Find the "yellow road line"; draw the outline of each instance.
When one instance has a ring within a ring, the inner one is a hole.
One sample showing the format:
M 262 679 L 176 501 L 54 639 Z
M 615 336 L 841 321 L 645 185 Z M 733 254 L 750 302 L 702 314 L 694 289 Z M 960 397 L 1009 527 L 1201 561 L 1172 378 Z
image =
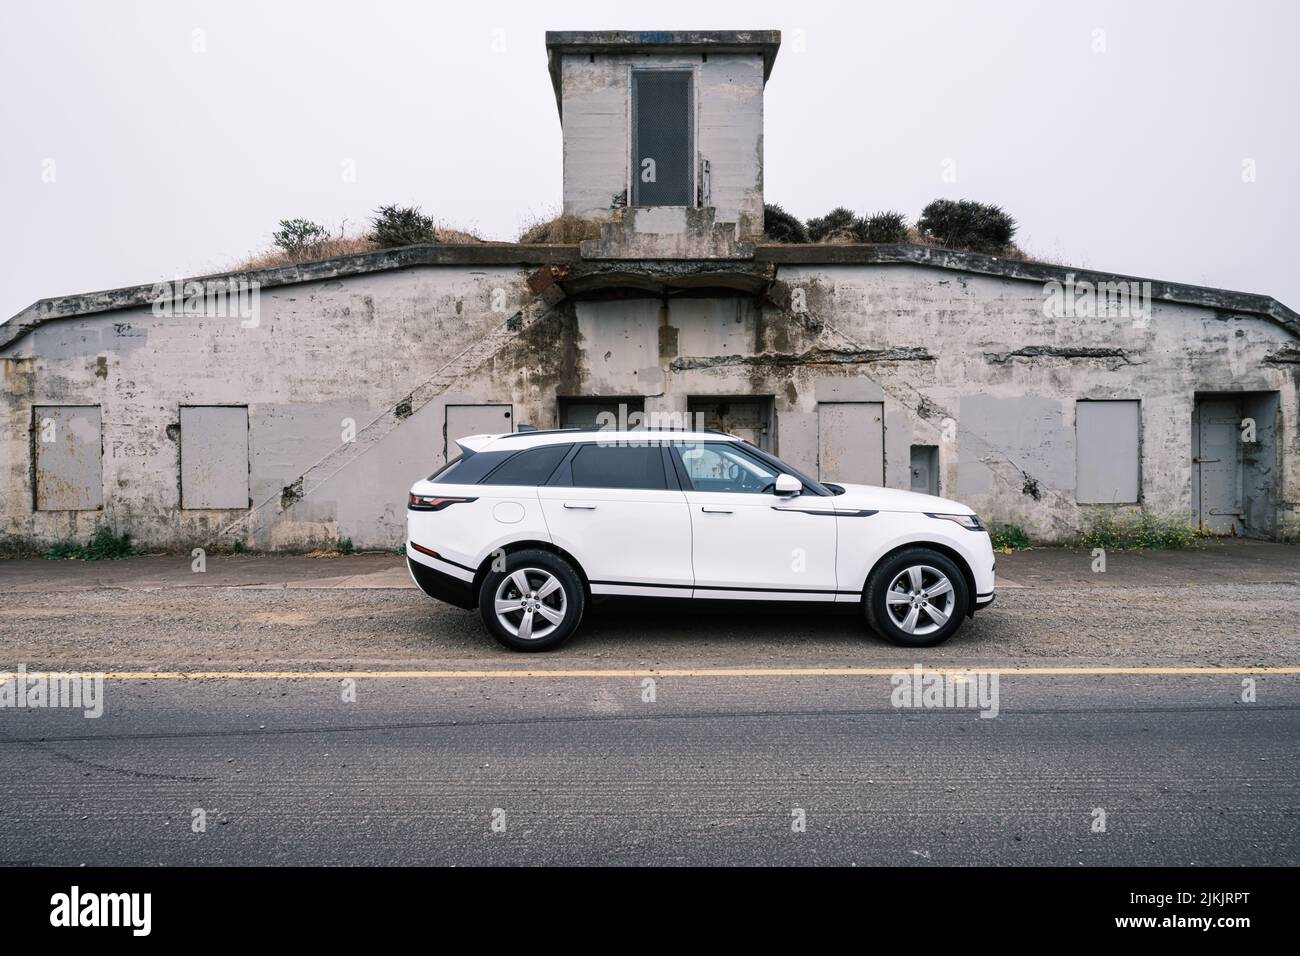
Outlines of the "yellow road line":
M 719 668 L 553 669 L 440 670 L 318 671 L 121 671 L 103 672 L 103 678 L 113 680 L 182 680 L 399 679 L 574 679 L 755 677 L 886 677 L 901 673 L 913 673 L 910 666 L 893 667 L 751 668 Z M 1250 667 L 981 667 L 922 668 L 920 673 L 950 676 L 975 673 L 1039 677 L 1078 676 L 1300 675 L 1300 666 Z M 54 671 L 30 671 L 26 676 L 35 679 L 70 672 Z M 15 672 L 0 673 L 0 683 L 18 676 Z M 76 671 L 81 674 L 100 672 Z

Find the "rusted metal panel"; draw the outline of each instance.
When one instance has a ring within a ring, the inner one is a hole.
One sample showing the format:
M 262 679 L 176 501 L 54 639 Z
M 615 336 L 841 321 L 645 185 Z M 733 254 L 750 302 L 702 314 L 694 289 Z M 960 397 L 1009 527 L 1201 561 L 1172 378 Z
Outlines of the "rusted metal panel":
M 818 470 L 820 479 L 884 486 L 884 447 L 883 402 L 823 402 L 818 404 Z
M 444 446 L 444 459 L 449 460 L 459 454 L 454 443 L 457 439 L 476 434 L 498 434 L 514 432 L 513 406 L 509 404 L 449 405 L 445 409 Z
M 1137 503 L 1139 496 L 1139 453 L 1140 403 L 1135 400 L 1113 400 L 1109 401 L 1077 401 L 1076 408 L 1076 499 L 1079 503 Z
M 184 406 L 180 408 L 181 442 L 181 491 L 182 509 L 242 509 L 250 507 L 249 471 L 248 410 L 246 406 Z
M 770 398 L 751 397 L 725 398 L 689 397 L 688 404 L 691 427 L 702 427 L 709 430 L 714 430 L 737 436 L 766 451 L 771 451 L 773 402 Z
M 99 406 L 47 406 L 34 406 L 35 486 L 36 510 L 98 510 L 103 504 L 101 410 Z

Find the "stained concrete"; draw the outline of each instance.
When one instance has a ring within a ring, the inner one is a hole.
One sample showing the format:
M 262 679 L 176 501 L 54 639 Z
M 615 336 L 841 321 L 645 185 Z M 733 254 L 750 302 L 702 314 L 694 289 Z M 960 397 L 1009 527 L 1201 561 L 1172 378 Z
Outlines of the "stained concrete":
M 311 548 L 349 539 L 358 547 L 392 547 L 403 539 L 405 491 L 444 462 L 448 405 L 509 405 L 515 422 L 556 427 L 562 398 L 628 398 L 655 412 L 681 416 L 707 399 L 770 409 L 769 446 L 799 468 L 829 480 L 875 480 L 852 469 L 874 456 L 826 453 L 819 434 L 819 409 L 834 401 L 882 405 L 884 483 L 909 489 L 913 445 L 937 447 L 937 491 L 971 504 L 991 525 L 1018 523 L 1039 539 L 1067 540 L 1094 517 L 1118 508 L 1077 501 L 1076 402 L 1123 399 L 1140 402 L 1139 448 L 1142 507 L 1167 517 L 1194 512 L 1191 420 L 1197 393 L 1253 392 L 1270 420 L 1250 458 L 1248 535 L 1300 536 L 1300 314 L 1267 296 L 912 245 L 770 245 L 761 243 L 763 196 L 763 94 L 781 38 L 775 31 L 663 32 L 548 33 L 549 68 L 564 126 L 564 212 L 603 222 L 601 238 L 573 246 L 490 244 L 414 247 L 184 282 L 254 290 L 254 315 L 167 314 L 158 288 L 139 286 L 42 300 L 0 327 L 0 533 L 50 542 L 88 536 L 100 523 L 114 524 L 148 546 L 184 549 L 222 539 L 264 548 Z M 628 209 L 628 77 L 634 67 L 690 69 L 696 81 L 696 159 L 711 166 L 691 208 Z M 33 512 L 33 406 L 90 406 L 101 413 L 101 505 Z M 222 405 L 248 407 L 248 486 L 254 509 L 182 507 L 180 407 Z M 1091 319 L 1052 312 L 1064 285 L 1079 282 L 1097 292 L 1089 301 L 1123 306 Z M 1131 315 L 1136 289 L 1149 307 Z

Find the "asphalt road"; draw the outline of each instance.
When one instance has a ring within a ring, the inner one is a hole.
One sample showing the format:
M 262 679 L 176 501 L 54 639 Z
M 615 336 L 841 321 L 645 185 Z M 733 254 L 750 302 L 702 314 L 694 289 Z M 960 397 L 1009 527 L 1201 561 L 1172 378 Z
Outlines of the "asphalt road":
M 688 609 L 617 603 L 598 607 L 575 640 L 550 655 L 512 655 L 490 641 L 472 614 L 434 605 L 408 585 L 399 561 L 387 554 L 334 560 L 213 558 L 203 575 L 175 557 L 108 563 L 0 562 L 0 668 L 127 671 L 105 681 L 103 717 L 86 720 L 78 710 L 0 707 L 0 865 L 649 863 L 1207 865 L 1300 864 L 1300 549 L 1243 544 L 1200 552 L 1112 556 L 1106 574 L 1092 573 L 1088 555 L 1057 550 L 1000 558 L 999 601 L 943 647 L 921 652 L 893 648 L 866 634 L 853 610 Z M 998 717 L 984 719 L 977 708 L 896 708 L 889 674 L 909 667 L 999 669 Z M 203 679 L 157 676 L 156 672 L 221 674 Z M 1255 681 L 1255 702 L 1242 702 L 1245 679 Z
M 362 679 L 346 703 L 340 679 L 110 681 L 101 719 L 53 710 L 10 711 L 0 724 L 0 861 L 7 865 L 196 864 L 949 864 L 1300 864 L 1300 677 L 1257 677 L 1257 702 L 1241 704 L 1239 676 L 1005 676 L 999 680 L 1000 715 L 982 719 L 977 710 L 896 710 L 887 677 L 658 678 L 651 703 L 639 678 Z M 194 809 L 206 810 L 206 832 L 193 832 Z M 792 829 L 798 810 L 805 812 L 806 831 Z M 1106 831 L 1092 832 L 1103 809 Z

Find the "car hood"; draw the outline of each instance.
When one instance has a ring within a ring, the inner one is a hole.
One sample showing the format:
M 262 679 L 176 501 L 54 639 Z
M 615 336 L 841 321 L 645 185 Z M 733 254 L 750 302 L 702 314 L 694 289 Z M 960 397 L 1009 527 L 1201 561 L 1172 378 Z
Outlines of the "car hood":
M 839 482 L 831 482 L 845 489 L 845 493 L 832 499 L 837 507 L 844 507 L 904 512 L 970 515 L 975 513 L 970 507 L 949 499 L 889 488 Z

